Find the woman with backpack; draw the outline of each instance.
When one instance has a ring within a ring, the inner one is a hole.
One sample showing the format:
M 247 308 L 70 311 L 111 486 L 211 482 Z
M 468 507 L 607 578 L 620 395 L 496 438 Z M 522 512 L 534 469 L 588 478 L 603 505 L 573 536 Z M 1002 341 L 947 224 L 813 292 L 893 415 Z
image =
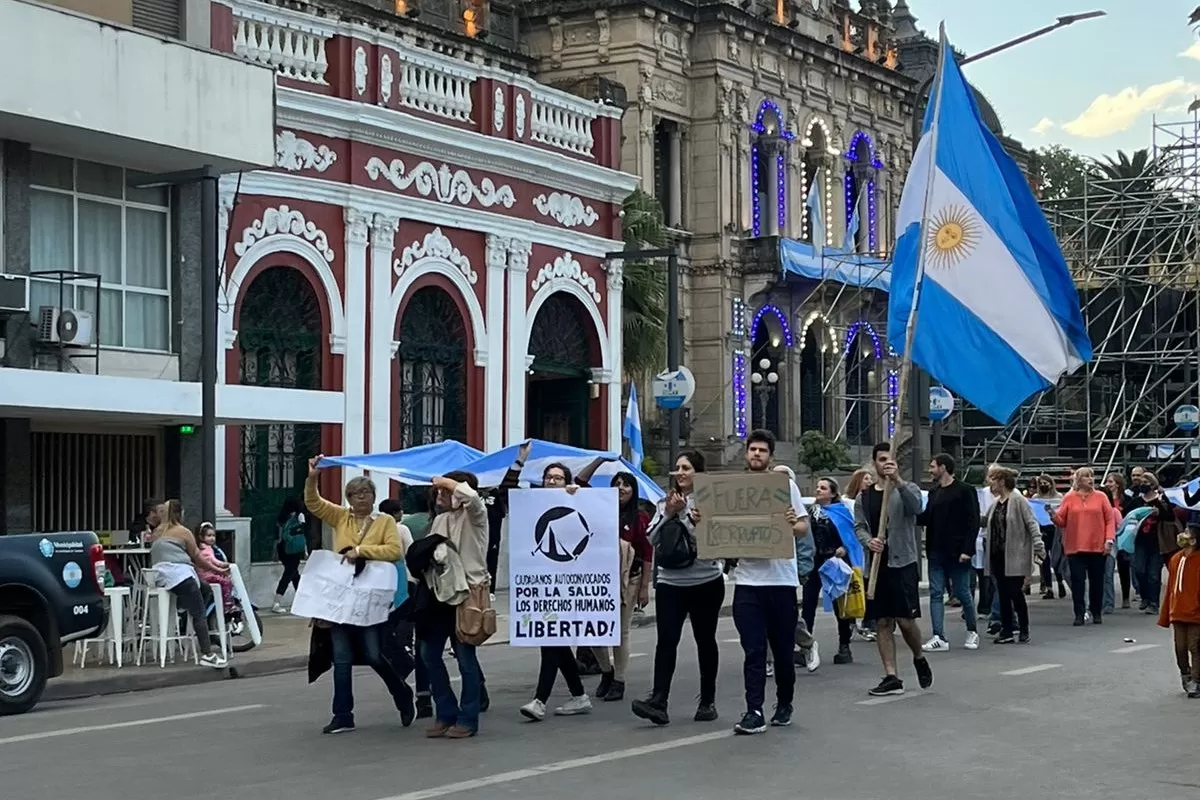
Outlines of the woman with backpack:
M 633 715 L 659 725 L 669 724 L 668 697 L 676 665 L 677 651 L 685 621 L 690 618 L 700 672 L 700 700 L 694 719 L 700 723 L 718 719 L 715 703 L 716 682 L 719 665 L 719 650 L 716 637 L 717 625 L 725 594 L 723 567 L 720 561 L 698 559 L 694 528 L 700 518 L 692 497 L 694 475 L 705 471 L 705 460 L 699 452 L 689 451 L 679 456 L 674 466 L 672 487 L 667 497 L 659 503 L 649 534 L 657 570 L 656 586 L 657 640 L 655 653 L 653 690 L 647 699 L 633 701 Z
M 307 523 L 300 498 L 291 495 L 284 502 L 277 519 L 277 535 L 276 552 L 284 570 L 277 586 L 272 612 L 279 614 L 287 613 L 288 609 L 284 605 L 284 596 L 290 583 L 297 590 L 300 580 L 300 563 L 308 554 Z

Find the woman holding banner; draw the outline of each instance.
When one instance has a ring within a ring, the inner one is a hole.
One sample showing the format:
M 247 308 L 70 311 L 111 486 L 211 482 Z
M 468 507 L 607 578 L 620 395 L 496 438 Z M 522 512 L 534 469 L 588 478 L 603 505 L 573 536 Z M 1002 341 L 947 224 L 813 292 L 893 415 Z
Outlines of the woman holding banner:
M 705 460 L 698 451 L 687 451 L 676 460 L 671 491 L 659 504 L 650 526 L 649 536 L 657 566 L 656 596 L 657 618 L 657 640 L 654 665 L 654 686 L 649 698 L 632 702 L 633 715 L 659 725 L 669 724 L 668 699 L 676 664 L 677 651 L 685 621 L 690 618 L 700 673 L 700 700 L 694 719 L 701 722 L 714 721 L 719 717 L 715 704 L 716 681 L 719 667 L 719 649 L 715 635 L 725 594 L 723 567 L 720 561 L 698 559 L 694 528 L 700 518 L 692 497 L 694 474 L 705 472 Z
M 821 566 L 831 558 L 841 558 L 861 573 L 865 563 L 864 552 L 854 533 L 853 514 L 841 500 L 837 481 L 826 476 L 818 481 L 815 492 L 815 502 L 810 510 L 810 524 L 815 552 L 813 574 L 803 587 L 802 618 L 809 631 L 813 631 L 816 611 L 821 592 L 821 582 L 818 576 Z M 839 647 L 834 659 L 834 664 L 848 664 L 853 662 L 850 645 L 854 622 L 853 618 L 842 618 L 837 616 Z

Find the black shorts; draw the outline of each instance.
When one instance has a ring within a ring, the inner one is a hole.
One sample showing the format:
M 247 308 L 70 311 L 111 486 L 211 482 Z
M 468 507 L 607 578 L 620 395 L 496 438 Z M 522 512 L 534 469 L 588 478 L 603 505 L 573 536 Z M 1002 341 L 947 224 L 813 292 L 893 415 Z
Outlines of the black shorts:
M 919 591 L 919 571 L 917 562 L 897 569 L 881 564 L 877 578 L 874 597 L 867 602 L 867 617 L 872 620 L 885 619 L 919 619 L 921 615 Z

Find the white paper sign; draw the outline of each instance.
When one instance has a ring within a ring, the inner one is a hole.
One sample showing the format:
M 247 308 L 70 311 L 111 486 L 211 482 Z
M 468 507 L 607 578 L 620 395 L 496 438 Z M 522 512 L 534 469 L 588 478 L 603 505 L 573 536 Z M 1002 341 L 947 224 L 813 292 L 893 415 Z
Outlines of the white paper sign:
M 510 576 L 510 644 L 514 646 L 616 646 L 620 644 L 620 614 L 618 490 L 614 488 L 580 488 L 573 496 L 564 489 L 511 490 L 508 533 Z
M 391 609 L 397 586 L 397 568 L 390 562 L 368 561 L 359 577 L 354 576 L 355 566 L 331 550 L 315 550 L 309 557 L 291 607 L 291 614 L 335 623 L 362 626 L 371 626 L 385 622 Z

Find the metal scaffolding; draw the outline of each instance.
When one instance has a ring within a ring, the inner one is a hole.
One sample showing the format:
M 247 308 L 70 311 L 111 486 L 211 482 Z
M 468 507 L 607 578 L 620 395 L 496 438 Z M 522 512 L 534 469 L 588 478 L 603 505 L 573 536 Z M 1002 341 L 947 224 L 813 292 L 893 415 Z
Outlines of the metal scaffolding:
M 1196 403 L 1200 393 L 1200 269 L 1197 264 L 1197 246 L 1200 241 L 1200 115 L 1187 122 L 1153 123 L 1150 157 L 1142 170 L 1093 171 L 1084 177 L 1081 195 L 1044 203 L 1044 209 L 1060 243 L 1077 284 L 1085 322 L 1094 346 L 1094 361 L 1026 405 L 1008 426 L 997 426 L 980 413 L 967 408 L 962 415 L 962 445 L 968 464 L 1001 461 L 1047 471 L 1090 463 L 1099 471 L 1141 464 L 1172 480 L 1191 471 L 1197 438 L 1176 428 L 1173 414 L 1179 405 Z

